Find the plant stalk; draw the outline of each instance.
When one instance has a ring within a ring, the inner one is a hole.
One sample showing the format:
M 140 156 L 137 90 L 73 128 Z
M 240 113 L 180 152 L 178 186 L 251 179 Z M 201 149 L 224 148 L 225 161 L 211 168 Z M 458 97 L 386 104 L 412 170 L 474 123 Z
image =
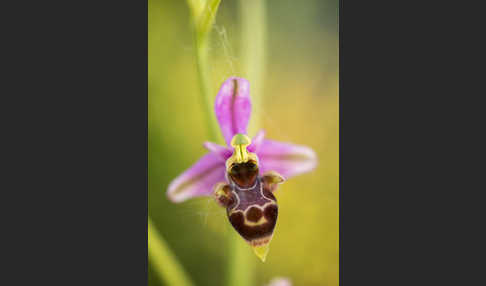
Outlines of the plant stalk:
M 229 260 L 227 281 L 227 285 L 234 286 L 253 286 L 254 276 L 254 264 L 260 262 L 253 253 L 253 251 L 249 245 L 232 229 L 228 239 L 229 245 Z
M 148 221 L 148 253 L 151 264 L 159 276 L 167 285 L 190 286 L 194 285 L 174 255 L 170 250 L 167 244 L 157 231 L 149 216 Z
M 265 68 L 265 47 L 266 27 L 265 25 L 266 1 L 262 0 L 239 0 L 239 7 L 241 31 L 242 69 L 242 76 L 248 79 L 250 83 L 250 90 L 252 101 L 252 114 L 249 129 L 249 135 L 255 135 L 262 123 L 261 117 L 262 97 Z M 255 278 L 254 272 L 256 263 L 261 263 L 254 254 L 250 246 L 240 237 L 235 233 L 229 234 L 229 244 L 230 258 L 228 272 L 228 285 L 235 286 L 253 286 Z
M 215 97 L 212 89 L 210 77 L 210 70 L 208 62 L 209 59 L 207 39 L 202 39 L 195 35 L 196 61 L 198 77 L 199 81 L 201 100 L 203 106 L 205 117 L 206 125 L 208 129 L 209 138 L 208 139 L 214 142 L 218 142 L 219 136 L 218 130 L 218 126 L 216 120 L 214 115 L 213 117 L 213 101 Z
M 242 53 L 241 57 L 242 61 L 243 76 L 249 80 L 250 84 L 250 89 L 252 100 L 252 115 L 249 127 L 249 134 L 253 136 L 262 126 L 262 96 L 264 85 L 265 66 L 266 66 L 265 58 L 266 42 L 265 44 L 266 34 L 266 0 L 238 0 L 240 17 Z

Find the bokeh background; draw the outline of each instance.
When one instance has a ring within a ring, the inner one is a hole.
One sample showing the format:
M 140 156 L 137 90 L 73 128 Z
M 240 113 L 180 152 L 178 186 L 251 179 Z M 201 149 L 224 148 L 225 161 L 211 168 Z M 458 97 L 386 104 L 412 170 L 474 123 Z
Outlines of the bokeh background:
M 279 204 L 279 216 L 275 233 L 266 263 L 262 263 L 254 255 L 255 285 L 263 285 L 276 276 L 290 277 L 294 285 L 338 285 L 339 261 L 339 234 L 338 137 L 339 133 L 338 110 L 338 0 L 268 0 L 266 7 L 266 61 L 262 98 L 262 125 L 268 138 L 311 146 L 317 153 L 320 165 L 312 172 L 293 178 L 281 185 L 276 194 Z M 148 47 L 148 83 L 149 93 L 148 132 L 149 216 L 196 285 L 225 285 L 225 271 L 228 257 L 227 237 L 233 230 L 228 222 L 223 209 L 216 205 L 211 198 L 198 198 L 179 204 L 172 204 L 165 195 L 168 183 L 206 152 L 202 144 L 208 137 L 200 102 L 189 10 L 184 0 L 149 0 Z M 210 41 L 210 53 L 213 87 L 215 92 L 226 78 L 233 75 L 240 76 L 241 56 L 237 2 L 222 0 Z M 149 286 L 164 285 L 153 270 L 149 262 Z

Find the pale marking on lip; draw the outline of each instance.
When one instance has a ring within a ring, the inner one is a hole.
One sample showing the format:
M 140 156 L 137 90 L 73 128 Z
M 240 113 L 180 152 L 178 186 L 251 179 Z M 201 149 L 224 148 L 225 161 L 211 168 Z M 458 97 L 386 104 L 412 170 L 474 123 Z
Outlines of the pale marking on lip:
M 240 204 L 240 199 L 235 190 L 235 189 L 242 190 L 231 180 L 230 180 L 232 188 L 231 192 L 233 193 L 237 200 L 237 204 L 232 208 L 229 211 L 229 215 L 231 215 L 234 213 L 238 212 L 242 212 L 244 216 L 244 217 L 246 221 L 246 211 L 252 206 L 254 206 L 261 209 L 263 213 L 265 207 L 268 205 L 274 204 L 278 207 L 276 201 L 271 198 L 268 197 L 263 194 L 263 184 L 260 179 L 258 179 L 257 180 L 254 185 L 251 189 L 255 187 L 259 180 L 260 180 L 260 193 L 263 198 L 269 201 L 262 206 L 256 205 L 251 205 L 246 208 L 245 211 L 240 210 L 236 210 Z M 249 189 L 243 189 L 243 191 L 248 191 Z
M 251 187 L 247 188 L 242 188 L 237 185 L 233 182 L 233 186 L 239 190 L 242 191 L 248 191 L 254 189 L 258 182 L 258 180 L 255 180 L 255 184 Z
M 278 207 L 278 205 L 273 201 L 271 201 L 266 203 L 262 206 L 258 205 L 250 205 L 244 210 L 235 210 L 236 207 L 231 209 L 229 212 L 230 214 L 231 215 L 235 213 L 241 212 L 246 220 L 246 214 L 251 207 L 255 207 L 260 209 L 263 213 L 266 207 L 270 205 L 274 205 Z M 239 204 L 239 198 L 238 200 L 238 204 L 237 207 Z
M 278 205 L 272 201 L 267 203 L 262 206 L 256 205 L 251 205 L 243 212 L 244 222 L 246 225 L 251 226 L 255 226 L 263 224 L 269 221 L 265 218 L 264 212 L 265 208 L 270 205 L 275 205 L 278 209 Z M 246 214 L 247 216 L 247 213 L 251 207 L 255 207 L 261 210 L 262 212 L 262 216 L 259 220 L 258 222 L 253 222 L 248 220 Z
M 272 200 L 274 199 L 268 197 L 264 195 L 263 190 L 263 183 L 261 183 L 260 186 L 260 192 L 262 196 L 262 197 L 267 198 L 265 199 L 272 201 L 270 202 L 275 202 L 275 200 Z
M 237 204 L 229 211 L 230 213 L 230 215 L 235 212 L 232 212 L 238 207 L 240 203 L 240 199 L 239 197 L 234 190 L 234 189 L 230 191 L 233 193 L 234 197 L 236 197 L 237 201 Z
M 261 225 L 268 222 L 268 221 L 263 214 L 262 216 L 259 220 L 258 222 L 254 222 L 247 220 L 246 216 L 244 216 L 244 224 L 248 226 L 256 226 Z

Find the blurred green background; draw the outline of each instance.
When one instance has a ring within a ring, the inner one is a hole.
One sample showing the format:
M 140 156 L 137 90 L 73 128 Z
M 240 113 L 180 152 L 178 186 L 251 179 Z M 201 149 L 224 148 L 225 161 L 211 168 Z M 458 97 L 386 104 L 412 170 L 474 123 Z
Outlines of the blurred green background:
M 339 246 L 338 139 L 339 132 L 338 111 L 338 1 L 317 1 L 274 0 L 266 2 L 266 61 L 262 98 L 262 127 L 266 130 L 267 138 L 311 146 L 317 153 L 320 164 L 314 171 L 294 178 L 281 185 L 276 194 L 279 204 L 279 218 L 266 263 L 262 263 L 253 255 L 256 285 L 263 285 L 276 276 L 290 277 L 294 285 L 338 285 Z M 148 85 L 149 91 L 148 132 L 149 216 L 196 285 L 225 285 L 225 272 L 228 255 L 227 237 L 233 230 L 227 220 L 224 210 L 215 204 L 212 198 L 198 198 L 179 204 L 170 203 L 165 195 L 168 183 L 206 152 L 202 145 L 208 138 L 200 101 L 189 10 L 184 0 L 149 0 L 148 21 Z M 226 78 L 233 75 L 241 77 L 239 7 L 235 1 L 222 0 L 210 41 L 210 53 L 213 87 L 216 92 Z M 149 260 L 149 286 L 165 285 L 154 272 Z

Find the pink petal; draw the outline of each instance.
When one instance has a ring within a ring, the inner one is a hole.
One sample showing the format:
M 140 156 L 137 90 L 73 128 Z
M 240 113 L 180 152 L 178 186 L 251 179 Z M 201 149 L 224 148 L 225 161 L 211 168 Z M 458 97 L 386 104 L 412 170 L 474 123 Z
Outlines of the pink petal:
M 231 149 L 224 146 L 222 146 L 212 142 L 205 142 L 203 145 L 207 150 L 218 155 L 222 159 L 225 161 L 231 156 L 233 152 Z
M 248 146 L 248 150 L 251 152 L 256 153 L 258 152 L 260 147 L 263 142 L 265 134 L 264 130 L 262 128 L 252 140 L 252 143 Z
M 282 142 L 264 139 L 257 153 L 260 161 L 260 173 L 262 174 L 268 171 L 276 171 L 287 179 L 294 176 L 311 171 L 317 166 L 317 158 L 315 152 L 309 147 Z
M 238 133 L 246 134 L 247 127 L 251 113 L 251 102 L 249 94 L 249 83 L 245 78 L 231 77 L 222 84 L 215 101 L 215 113 L 217 118 L 224 138 L 229 147 L 233 136 Z
M 211 195 L 214 185 L 219 182 L 225 182 L 225 163 L 218 154 L 212 153 L 208 153 L 201 158 L 191 167 L 185 171 L 170 183 L 167 191 L 167 195 L 170 200 L 177 203 L 182 202 L 190 198 L 201 196 Z

